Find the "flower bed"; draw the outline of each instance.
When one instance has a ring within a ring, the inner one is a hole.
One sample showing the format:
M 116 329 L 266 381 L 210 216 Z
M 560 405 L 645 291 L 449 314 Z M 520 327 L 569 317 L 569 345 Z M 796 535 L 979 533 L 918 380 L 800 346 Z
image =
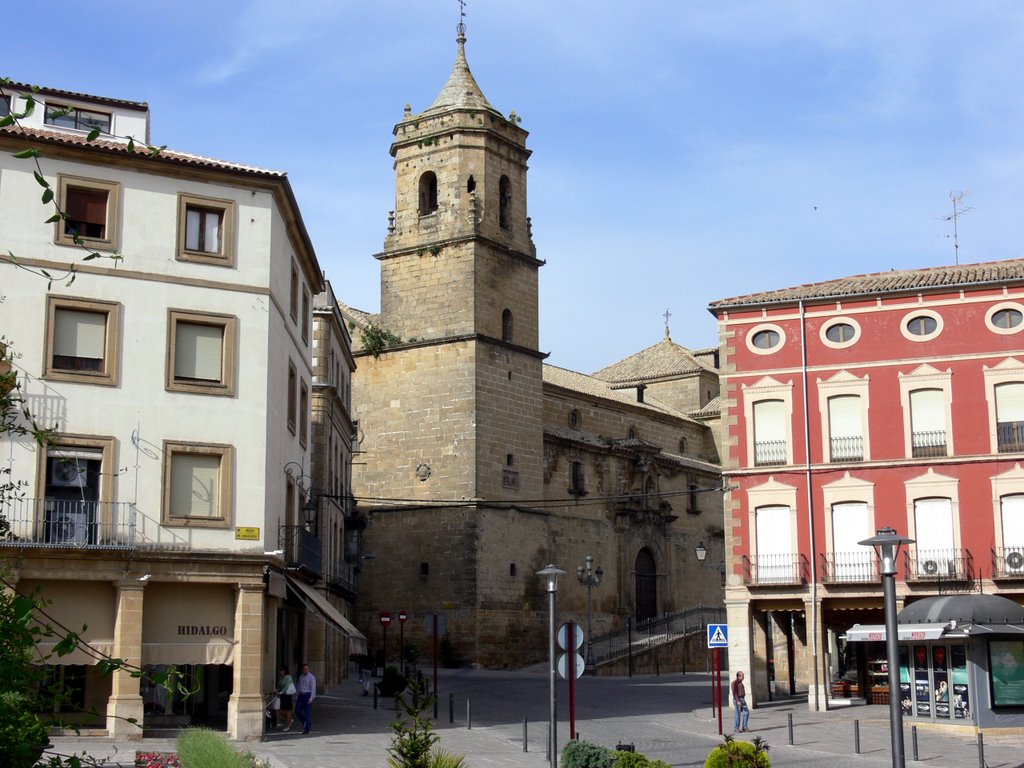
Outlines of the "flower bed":
M 135 768 L 181 768 L 181 764 L 178 755 L 172 752 L 149 752 L 137 751 L 135 759 Z

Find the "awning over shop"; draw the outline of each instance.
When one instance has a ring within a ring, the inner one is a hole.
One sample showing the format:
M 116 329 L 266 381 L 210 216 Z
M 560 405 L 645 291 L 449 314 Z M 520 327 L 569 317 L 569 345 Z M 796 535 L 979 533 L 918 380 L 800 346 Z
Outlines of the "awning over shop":
M 112 655 L 114 646 L 115 589 L 111 583 L 98 581 L 34 580 L 25 579 L 17 585 L 20 592 L 34 595 L 45 603 L 39 615 L 39 623 L 52 629 L 54 636 L 45 638 L 36 644 L 37 659 L 52 665 L 92 665 Z M 56 655 L 56 646 L 68 632 L 78 633 L 80 645 L 70 653 L 63 656 Z
M 235 611 L 235 594 L 232 586 L 221 584 L 186 584 L 150 583 L 145 589 L 142 635 L 142 664 L 163 665 L 180 664 L 232 664 L 235 645 L 234 615 Z
M 299 579 L 287 576 L 288 586 L 297 597 L 305 604 L 307 608 L 321 614 L 327 621 L 333 624 L 342 632 L 349 637 L 351 653 L 358 654 L 367 654 L 367 644 L 365 636 L 361 633 L 326 598 L 311 585 Z
M 923 640 L 934 640 L 943 637 L 947 630 L 951 628 L 949 624 L 928 623 L 930 624 L 904 624 L 898 625 L 898 639 L 902 641 Z M 885 625 L 863 625 L 857 624 L 846 631 L 846 640 L 852 642 L 862 642 L 883 641 L 887 639 Z

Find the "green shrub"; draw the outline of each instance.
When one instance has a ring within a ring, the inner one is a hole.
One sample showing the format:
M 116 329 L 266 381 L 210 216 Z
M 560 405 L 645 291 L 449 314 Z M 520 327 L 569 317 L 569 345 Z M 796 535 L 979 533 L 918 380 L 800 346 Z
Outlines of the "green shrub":
M 620 751 L 616 751 L 613 768 L 671 768 L 671 766 L 663 761 L 647 758 L 643 753 Z
M 387 667 L 383 673 L 381 681 L 376 685 L 381 696 L 389 697 L 397 695 L 406 689 L 407 684 L 407 680 L 400 672 L 397 667 L 392 665 Z
M 466 759 L 464 755 L 452 753 L 436 747 L 431 753 L 428 763 L 429 768 L 466 768 Z
M 561 761 L 562 768 L 608 768 L 612 763 L 617 753 L 611 749 L 589 742 L 578 740 L 571 740 L 563 749 Z
M 177 748 L 182 768 L 247 768 L 247 763 L 222 734 L 203 728 L 186 728 L 180 734 L 177 741 Z
M 771 768 L 771 763 L 768 755 L 769 745 L 759 737 L 755 737 L 752 742 L 735 740 L 731 735 L 725 735 L 723 743 L 715 748 L 708 757 L 705 763 L 705 768 Z

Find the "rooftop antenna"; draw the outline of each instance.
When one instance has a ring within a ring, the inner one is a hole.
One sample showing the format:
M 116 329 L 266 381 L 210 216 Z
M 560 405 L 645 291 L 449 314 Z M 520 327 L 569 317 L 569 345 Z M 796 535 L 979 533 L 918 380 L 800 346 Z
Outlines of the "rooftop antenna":
M 663 316 L 665 321 L 665 335 L 666 339 L 670 339 L 670 333 L 669 320 L 671 316 L 669 309 L 666 310 Z
M 955 265 L 959 265 L 958 219 L 959 217 L 973 210 L 974 207 L 964 206 L 964 198 L 971 194 L 970 190 L 965 191 L 950 191 L 949 196 L 951 202 L 953 211 L 951 215 L 943 218 L 944 221 L 952 221 L 953 227 L 953 235 L 955 255 Z

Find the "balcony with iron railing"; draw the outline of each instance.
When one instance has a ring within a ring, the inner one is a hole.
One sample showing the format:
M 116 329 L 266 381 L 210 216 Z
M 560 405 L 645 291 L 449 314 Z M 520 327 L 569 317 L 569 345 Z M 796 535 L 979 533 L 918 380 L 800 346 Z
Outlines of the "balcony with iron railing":
M 1024 580 L 1024 546 L 1013 546 L 1009 547 L 992 548 L 992 579 Z
M 111 502 L 23 498 L 9 499 L 0 513 L 7 520 L 7 531 L 0 539 L 0 547 L 44 547 L 106 549 L 134 549 L 143 539 L 140 530 L 141 518 L 133 504 L 126 502 Z
M 997 440 L 999 453 L 1017 453 L 1024 452 L 1024 422 L 999 422 L 997 425 Z
M 863 436 L 841 436 L 830 438 L 830 454 L 832 462 L 839 462 L 862 461 L 864 457 Z
M 835 584 L 878 583 L 880 579 L 880 571 L 876 555 L 872 552 L 863 550 L 854 552 L 845 552 L 823 553 L 819 555 L 819 575 L 822 583 Z
M 305 526 L 281 526 L 279 540 L 284 551 L 283 557 L 288 568 L 297 570 L 308 576 L 319 578 L 323 577 L 323 545 L 319 538 L 308 530 Z
M 792 554 L 772 554 L 753 556 L 742 556 L 744 583 L 749 586 L 796 586 L 805 584 L 808 579 L 808 559 L 802 554 L 794 553 Z
M 967 549 L 941 548 L 939 549 L 915 549 L 904 553 L 905 578 L 909 582 L 961 582 L 974 580 L 973 557 Z
M 787 444 L 785 440 L 772 440 L 770 441 L 755 441 L 754 446 L 754 459 L 755 466 L 766 466 L 785 465 L 788 459 L 787 448 Z
M 947 455 L 947 442 L 945 430 L 935 430 L 931 431 L 912 432 L 911 438 L 912 458 L 922 458 L 943 457 Z

